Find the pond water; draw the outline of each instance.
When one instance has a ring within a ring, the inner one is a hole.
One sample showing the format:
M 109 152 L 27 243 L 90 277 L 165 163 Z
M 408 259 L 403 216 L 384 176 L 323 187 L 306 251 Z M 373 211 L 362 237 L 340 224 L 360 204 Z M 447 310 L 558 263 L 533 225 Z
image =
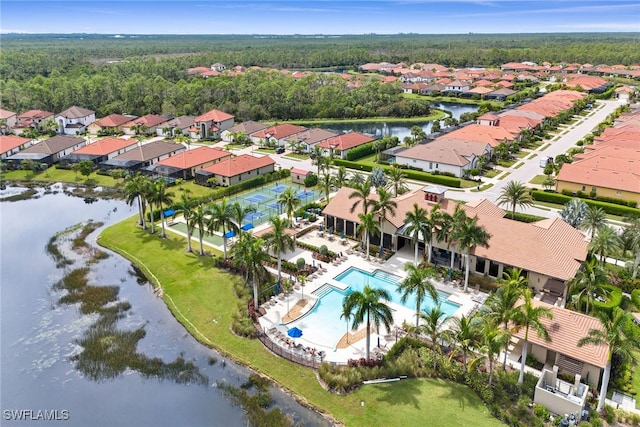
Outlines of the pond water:
M 118 301 L 132 306 L 115 319 L 118 334 L 139 335 L 132 341 L 137 363 L 117 369 L 105 369 L 98 353 L 82 366 L 75 361 L 84 352 L 78 341 L 91 337 L 97 321 L 101 318 L 96 313 L 82 314 L 79 304 L 60 304 L 59 300 L 66 293 L 53 287 L 68 271 L 84 266 L 78 256 L 70 267 L 61 270 L 45 249 L 50 237 L 70 226 L 91 219 L 109 224 L 134 215 L 136 211 L 121 201 L 93 199 L 88 200 L 59 193 L 44 195 L 35 199 L 0 204 L 1 225 L 0 343 L 1 347 L 0 402 L 3 425 L 52 425 L 50 421 L 10 421 L 10 411 L 33 411 L 31 418 L 40 410 L 53 411 L 62 426 L 247 426 L 244 410 L 231 402 L 215 385 L 222 383 L 237 386 L 246 382 L 250 371 L 231 362 L 195 341 L 173 317 L 161 299 L 155 296 L 149 283 L 137 276 L 129 262 L 114 254 L 90 266 L 89 285 L 119 287 Z M 270 393 L 280 409 L 302 425 L 330 425 L 320 415 L 300 405 L 292 397 L 273 387 Z M 116 338 L 110 336 L 100 338 L 106 346 L 114 347 Z M 184 358 L 184 368 L 179 372 L 170 372 Z M 147 368 L 157 369 L 158 375 L 144 374 Z M 93 243 L 99 230 L 89 235 L 87 241 Z M 212 356 L 217 360 L 215 364 L 210 363 Z
M 412 126 L 420 126 L 427 134 L 430 132 L 432 121 L 422 122 L 374 122 L 360 121 L 356 123 L 346 123 L 342 122 L 326 123 L 317 126 L 339 133 L 353 131 L 372 135 L 377 138 L 388 136 L 397 136 L 401 142 L 405 136 L 410 136 L 410 130 Z M 453 118 L 459 119 L 462 114 L 468 112 L 476 112 L 480 106 L 469 104 L 462 104 L 443 102 L 430 103 L 433 108 L 445 110 L 450 112 Z

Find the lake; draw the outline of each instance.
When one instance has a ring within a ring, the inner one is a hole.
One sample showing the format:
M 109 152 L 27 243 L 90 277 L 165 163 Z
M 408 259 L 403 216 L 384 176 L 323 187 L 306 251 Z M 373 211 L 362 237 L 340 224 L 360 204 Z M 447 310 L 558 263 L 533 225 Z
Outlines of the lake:
M 219 354 L 195 341 L 171 314 L 161 299 L 155 296 L 150 284 L 136 275 L 128 261 L 115 254 L 90 266 L 89 285 L 119 287 L 118 302 L 132 306 L 116 319 L 117 331 L 123 334 L 139 333 L 133 352 L 143 367 L 162 368 L 159 375 L 144 375 L 138 366 L 124 368 L 117 372 L 105 369 L 99 353 L 83 364 L 74 362 L 84 352 L 78 341 L 90 337 L 100 316 L 94 313 L 82 314 L 78 304 L 60 304 L 59 300 L 66 293 L 53 287 L 67 272 L 82 266 L 78 255 L 73 265 L 60 269 L 45 249 L 50 237 L 71 226 L 90 219 L 110 224 L 135 215 L 136 210 L 117 200 L 85 200 L 58 192 L 34 199 L 0 203 L 2 231 L 1 242 L 0 328 L 1 360 L 0 387 L 1 425 L 35 425 L 96 426 L 247 426 L 244 410 L 231 402 L 216 385 L 220 383 L 237 386 L 246 382 L 250 371 L 227 360 Z M 302 425 L 330 425 L 320 415 L 300 405 L 289 395 L 272 386 L 270 391 L 278 407 Z M 9 421 L 10 411 L 33 410 L 32 417 L 40 410 L 45 410 L 66 421 Z M 181 359 L 202 381 L 184 381 L 190 369 L 172 370 Z M 89 235 L 87 242 L 94 243 L 99 230 Z M 59 192 L 62 186 L 56 185 L 52 189 Z M 116 345 L 103 338 L 105 345 Z M 16 191 L 10 187 L 3 195 Z
M 427 134 L 430 133 L 432 121 L 422 122 L 368 122 L 364 120 L 354 123 L 336 122 L 322 123 L 317 126 L 339 133 L 353 131 L 372 135 L 377 139 L 386 136 L 397 136 L 401 142 L 405 136 L 411 136 L 411 126 L 420 126 Z M 430 103 L 433 108 L 449 111 L 454 119 L 459 119 L 463 113 L 478 111 L 479 106 L 471 104 L 464 104 L 441 102 Z

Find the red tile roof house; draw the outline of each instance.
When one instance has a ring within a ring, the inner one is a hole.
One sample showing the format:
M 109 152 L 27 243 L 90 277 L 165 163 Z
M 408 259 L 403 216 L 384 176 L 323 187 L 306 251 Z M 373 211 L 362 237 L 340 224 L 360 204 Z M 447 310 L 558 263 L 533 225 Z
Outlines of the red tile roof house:
M 235 117 L 225 112 L 214 109 L 207 112 L 199 116 L 194 119 L 194 131 L 191 136 L 194 138 L 203 139 L 213 139 L 220 138 L 221 132 L 230 128 L 234 125 L 234 121 Z
M 169 120 L 160 127 L 155 128 L 157 136 L 174 137 L 178 134 L 177 130 L 180 129 L 181 134 L 186 136 L 189 135 L 189 130 L 194 124 L 195 117 L 191 116 L 180 116 Z M 164 133 L 167 128 L 171 131 L 168 135 Z
M 230 128 L 221 132 L 221 137 L 222 141 L 231 143 L 234 142 L 234 135 L 240 132 L 244 132 L 248 136 L 254 133 L 265 129 L 270 127 L 266 125 L 256 121 L 250 121 L 241 122 L 236 124 Z
M 115 134 L 122 131 L 122 126 L 127 123 L 136 118 L 136 117 L 122 115 L 120 114 L 111 114 L 102 118 L 101 118 L 87 126 L 88 132 L 92 135 L 96 135 L 102 132 L 107 132 Z
M 212 165 L 202 169 L 196 172 L 196 182 L 203 185 L 207 185 L 212 184 L 227 187 L 265 174 L 274 172 L 275 161 L 268 156 L 256 157 L 247 154 L 243 154 Z
M 134 139 L 125 139 L 108 137 L 84 146 L 74 151 L 61 159 L 61 163 L 66 164 L 89 160 L 97 164 L 115 157 L 137 147 L 137 141 Z
M 349 132 L 320 142 L 317 146 L 322 149 L 323 156 L 327 157 L 332 156 L 335 158 L 345 159 L 349 150 L 364 144 L 374 141 L 376 138 L 357 132 Z
M 53 119 L 54 115 L 53 113 L 41 110 L 30 110 L 17 116 L 17 122 L 13 129 L 12 128 L 14 134 L 19 135 L 25 130 L 31 128 L 36 128 L 48 119 Z
M 16 166 L 23 160 L 32 160 L 40 163 L 44 163 L 51 165 L 57 162 L 63 157 L 78 149 L 86 144 L 86 139 L 71 136 L 58 135 L 49 138 L 27 148 L 7 158 L 7 162 Z
M 25 138 L 14 135 L 0 135 L 0 159 L 3 160 L 12 155 L 15 154 L 31 145 L 33 141 L 29 138 Z
M 288 148 L 292 142 L 297 142 L 300 147 L 299 149 L 304 152 L 309 153 L 312 151 L 314 146 L 321 142 L 337 136 L 334 132 L 319 128 L 311 128 L 288 137 L 284 138 L 285 141 Z
M 139 144 L 133 149 L 100 163 L 99 167 L 103 170 L 124 169 L 133 172 L 149 166 L 179 153 L 185 150 L 184 145 L 165 141 L 153 141 L 145 144 Z
M 58 127 L 58 133 L 68 135 L 76 135 L 86 132 L 87 126 L 96 121 L 95 112 L 91 110 L 76 106 L 73 106 L 59 113 L 55 116 L 55 120 Z
M 292 168 L 290 172 L 290 176 L 293 183 L 302 184 L 304 184 L 304 182 L 307 176 L 312 173 L 312 171 L 296 168 Z
M 277 146 L 285 146 L 286 143 L 285 138 L 292 136 L 295 134 L 308 130 L 306 127 L 286 123 L 266 128 L 250 135 L 251 140 L 255 143 L 261 145 L 269 141 L 273 143 Z
M 155 164 L 146 168 L 144 171 L 155 175 L 173 178 L 188 179 L 194 178 L 197 171 L 209 166 L 231 158 L 232 154 L 229 152 L 217 147 L 202 146 L 191 150 L 184 151 L 166 159 L 162 160 Z
M 139 117 L 128 122 L 122 125 L 123 132 L 127 135 L 136 135 L 136 128 L 141 126 L 145 126 L 146 128 L 145 134 L 149 135 L 151 134 L 155 134 L 158 128 L 162 128 L 169 119 L 163 116 L 156 115 L 152 114 L 147 114 L 147 115 Z
M 0 120 L 2 123 L 0 126 L 0 133 L 5 134 L 10 131 L 16 125 L 17 121 L 17 114 L 14 112 L 8 110 L 0 109 Z

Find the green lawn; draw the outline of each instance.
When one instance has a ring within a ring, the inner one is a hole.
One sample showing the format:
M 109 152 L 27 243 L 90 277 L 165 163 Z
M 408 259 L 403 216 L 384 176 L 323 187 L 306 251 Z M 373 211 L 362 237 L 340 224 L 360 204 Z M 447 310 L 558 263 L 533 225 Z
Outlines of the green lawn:
M 499 165 L 507 168 L 513 166 L 516 162 L 518 160 L 514 159 L 510 159 L 508 160 L 498 160 L 497 163 Z
M 44 171 L 39 172 L 34 175 L 32 172 L 23 170 L 12 170 L 2 174 L 2 179 L 24 181 L 24 180 L 48 182 L 65 182 L 77 184 L 87 184 L 110 187 L 116 187 L 117 183 L 111 176 L 99 175 L 93 172 L 90 176 L 88 182 L 86 177 L 71 170 L 59 169 L 52 167 Z
M 542 185 L 547 178 L 547 176 L 545 175 L 536 175 L 534 178 L 529 181 L 529 183 L 534 184 Z
M 212 267 L 214 256 L 220 257 L 219 251 L 211 250 L 212 256 L 201 257 L 185 253 L 186 243 L 183 237 L 169 233 L 166 240 L 138 229 L 135 216 L 103 230 L 98 239 L 99 243 L 121 254 L 139 266 L 156 284 L 160 283 L 164 290 L 164 299 L 174 316 L 200 341 L 219 350 L 242 364 L 249 365 L 291 391 L 312 406 L 335 417 L 340 423 L 350 426 L 424 425 L 427 419 L 430 425 L 455 425 L 498 426 L 503 424 L 490 416 L 488 410 L 469 387 L 440 380 L 424 379 L 365 386 L 353 393 L 341 396 L 328 393 L 318 383 L 315 371 L 278 358 L 266 350 L 259 341 L 240 338 L 230 332 L 230 321 L 238 302 L 232 291 L 232 282 L 239 278 Z
M 521 162 L 517 164 L 514 168 L 515 169 L 517 169 L 523 166 L 524 164 L 524 162 Z
M 636 393 L 640 392 L 640 368 L 636 366 L 633 369 L 632 384 L 633 388 L 636 392 Z M 636 409 L 640 409 L 640 398 L 636 400 Z M 640 352 L 634 352 L 635 356 L 637 360 L 640 360 Z
M 288 155 L 287 153 L 284 157 L 296 160 L 305 160 L 310 158 L 309 154 L 295 153 L 289 153 Z
M 501 172 L 495 169 L 491 169 L 487 171 L 486 171 L 483 176 L 487 178 L 493 178 L 497 176 L 497 175 Z

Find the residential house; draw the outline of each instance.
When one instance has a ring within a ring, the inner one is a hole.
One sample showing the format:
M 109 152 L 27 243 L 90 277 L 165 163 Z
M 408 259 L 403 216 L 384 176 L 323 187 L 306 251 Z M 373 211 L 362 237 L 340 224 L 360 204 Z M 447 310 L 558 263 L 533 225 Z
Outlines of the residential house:
M 302 184 L 304 184 L 305 179 L 306 179 L 309 174 L 312 174 L 312 171 L 302 169 L 298 168 L 292 168 L 290 172 L 291 174 L 290 176 L 293 183 Z
M 628 86 L 622 86 L 614 90 L 617 99 L 626 103 L 628 103 L 630 99 L 634 92 L 634 89 Z M 1 111 L 0 109 L 0 113 L 1 115 Z
M 357 132 L 349 132 L 325 140 L 316 145 L 323 150 L 323 156 L 331 157 L 342 159 L 346 159 L 349 150 L 375 140 L 373 137 Z
M 37 128 L 45 122 L 46 120 L 54 118 L 54 114 L 50 112 L 41 110 L 30 110 L 17 116 L 17 121 L 13 129 L 13 134 L 20 135 L 24 130 Z
M 218 147 L 201 146 L 191 150 L 184 151 L 173 156 L 160 161 L 146 168 L 146 172 L 156 175 L 173 178 L 190 179 L 195 177 L 196 172 L 206 167 L 231 158 L 233 154 Z
M 8 110 L 0 109 L 0 133 L 5 135 L 11 131 L 13 127 L 17 124 L 17 114 L 14 112 Z
M 84 146 L 74 151 L 61 159 L 61 163 L 76 163 L 87 160 L 91 161 L 96 165 L 124 153 L 137 147 L 137 141 L 134 139 L 126 139 L 107 137 Z
M 33 142 L 33 140 L 29 138 L 20 137 L 15 135 L 0 135 L 0 159 L 4 160 L 8 157 L 30 146 Z
M 518 93 L 517 92 L 511 89 L 505 87 L 505 88 L 498 89 L 494 91 L 487 93 L 484 95 L 485 99 L 491 99 L 503 102 L 508 97 L 516 93 Z
M 206 139 L 213 139 L 220 138 L 220 133 L 234 126 L 234 116 L 219 110 L 213 109 L 199 116 L 194 119 L 194 127 L 192 128 L 191 135 L 193 138 Z
M 178 134 L 188 136 L 189 134 L 189 130 L 194 124 L 195 117 L 191 116 L 180 116 L 167 121 L 160 127 L 156 128 L 156 134 L 159 136 L 174 137 L 178 135 Z M 165 136 L 165 132 L 168 128 L 169 134 Z
M 293 142 L 297 143 L 300 151 L 307 153 L 312 153 L 313 147 L 321 142 L 337 136 L 337 134 L 328 130 L 319 128 L 311 128 L 295 134 L 291 136 L 283 138 L 288 147 Z
M 275 144 L 277 146 L 285 146 L 286 142 L 285 139 L 308 129 L 305 127 L 286 123 L 281 125 L 272 126 L 251 134 L 250 137 L 253 142 L 257 144 L 265 144 L 268 142 Z
M 445 88 L 443 92 L 451 94 L 451 93 L 455 94 L 459 94 L 468 92 L 470 89 L 470 85 L 467 83 L 463 82 L 459 80 L 455 80 L 446 84 L 445 83 Z
M 247 154 L 243 154 L 212 165 L 202 169 L 196 172 L 196 182 L 203 185 L 213 183 L 217 185 L 225 187 L 263 175 L 274 172 L 275 161 L 268 156 L 256 157 Z
M 135 172 L 163 160 L 175 155 L 185 150 L 185 147 L 181 144 L 164 141 L 154 141 L 143 144 L 139 144 L 136 148 L 107 160 L 100 163 L 99 167 L 104 170 L 124 169 L 130 172 Z
M 211 65 L 211 70 L 214 70 L 220 72 L 227 70 L 225 65 L 218 62 Z
M 87 126 L 88 133 L 92 135 L 105 134 L 114 134 L 122 132 L 122 126 L 136 118 L 135 116 L 127 116 L 119 114 L 114 113 L 99 119 L 96 121 Z
M 129 121 L 121 126 L 123 131 L 127 135 L 135 135 L 140 133 L 140 128 L 143 127 L 147 129 L 143 133 L 147 135 L 156 134 L 158 128 L 161 129 L 168 120 L 166 117 L 153 114 L 148 114 Z
M 91 110 L 76 106 L 73 106 L 65 110 L 55 116 L 55 121 L 58 126 L 58 133 L 68 135 L 76 135 L 86 132 L 87 126 L 96 121 L 95 112 Z
M 242 132 L 248 136 L 248 137 L 254 133 L 268 128 L 268 126 L 259 122 L 250 120 L 242 122 L 236 124 L 230 128 L 221 132 L 221 137 L 222 141 L 230 143 L 234 142 L 235 135 Z
M 65 156 L 78 149 L 86 144 L 85 138 L 79 138 L 71 136 L 57 135 L 30 146 L 13 155 L 7 157 L 7 162 L 15 166 L 19 166 L 20 162 L 24 160 L 32 160 L 36 162 L 51 165 L 57 162 Z

